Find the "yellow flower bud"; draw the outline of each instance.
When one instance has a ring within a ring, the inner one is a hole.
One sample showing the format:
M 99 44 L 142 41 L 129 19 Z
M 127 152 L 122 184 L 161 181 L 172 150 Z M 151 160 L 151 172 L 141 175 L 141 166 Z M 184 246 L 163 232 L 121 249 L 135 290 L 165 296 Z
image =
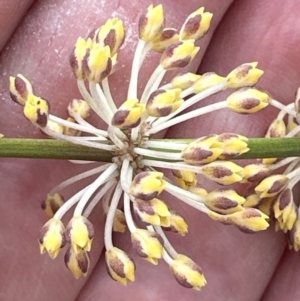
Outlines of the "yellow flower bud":
M 137 199 L 135 199 L 133 206 L 136 213 L 143 222 L 148 223 L 152 225 L 156 225 L 166 227 L 170 226 L 170 222 L 169 222 L 168 218 L 171 214 L 166 204 L 160 200 L 156 198 L 153 199 L 149 201 L 145 201 Z
M 67 109 L 70 116 L 74 118 L 77 113 L 81 118 L 86 119 L 90 114 L 90 109 L 91 109 L 89 105 L 85 100 L 79 99 L 73 99 L 70 103 Z
M 167 217 L 169 222 L 170 226 L 166 227 L 164 227 L 164 230 L 168 230 L 172 232 L 180 234 L 182 236 L 184 236 L 188 231 L 188 226 L 183 217 L 173 211 L 171 211 L 171 215 Z
M 39 239 L 40 247 L 41 254 L 48 252 L 49 256 L 53 259 L 56 258 L 59 253 L 61 248 L 63 248 L 66 243 L 64 224 L 60 221 L 62 220 L 51 218 L 43 227 L 40 232 L 40 235 Z
M 113 222 L 113 231 L 115 232 L 124 233 L 126 229 L 126 220 L 124 212 L 123 212 L 119 209 L 117 209 L 115 213 L 114 219 Z
M 74 249 L 70 247 L 66 253 L 65 256 L 64 260 L 66 265 L 76 279 L 79 279 L 81 275 L 82 276 L 86 277 L 87 275 L 90 264 L 90 260 L 88 252 L 84 250 L 78 250 L 80 251 L 76 253 Z
M 292 229 L 289 233 L 288 235 L 289 241 L 289 247 L 294 249 L 295 251 L 299 251 L 300 249 L 300 217 L 299 214 L 294 224 Z
M 213 14 L 212 14 L 208 12 L 204 12 L 204 7 L 202 7 L 197 10 L 188 16 L 180 31 L 180 39 L 184 40 L 191 39 L 197 40 L 203 37 L 206 32 L 208 31 Z
M 170 267 L 173 274 L 178 283 L 184 287 L 188 288 L 192 288 L 196 290 L 200 290 L 202 287 L 206 285 L 206 280 L 201 269 L 196 263 L 186 256 L 181 254 L 178 254 L 171 264 Z
M 197 184 L 197 177 L 195 173 L 190 171 L 180 170 L 172 170 L 172 173 L 174 176 L 178 185 L 182 188 L 184 189 L 188 189 L 191 186 L 196 186 Z
M 252 62 L 254 63 L 249 63 L 243 64 L 238 67 L 229 73 L 226 78 L 226 82 L 227 88 L 230 88 L 235 89 L 250 86 L 254 86 L 258 81 L 263 74 L 264 72 L 256 67 L 258 63 L 256 62 Z
M 151 4 L 148 8 L 146 13 L 141 16 L 139 20 L 139 38 L 144 41 L 146 42 L 150 42 L 152 41 L 160 35 L 163 30 L 165 26 L 165 20 L 163 8 L 161 4 L 156 6 L 155 7 Z
M 166 185 L 166 183 L 163 179 L 163 173 L 159 172 L 145 171 L 147 172 L 142 172 L 136 175 L 133 181 L 132 182 L 130 189 L 131 194 L 137 198 L 143 200 L 147 201 L 152 200 L 152 199 L 157 197 L 164 189 Z
M 186 40 L 184 41 L 180 41 L 172 43 L 171 45 L 166 48 L 161 57 L 160 64 L 165 70 L 169 70 L 186 67 L 190 62 L 196 55 L 201 47 L 195 47 L 194 42 L 193 40 Z
M 162 117 L 167 116 L 174 112 L 183 104 L 184 100 L 180 97 L 181 91 L 181 89 L 176 88 L 178 89 L 174 89 L 164 90 L 162 89 L 152 92 L 147 102 L 146 107 L 147 112 L 149 116 L 158 117 Z
M 197 81 L 201 78 L 201 75 L 196 74 L 188 72 L 188 73 L 181 74 L 177 76 L 174 77 L 171 82 L 173 88 L 179 88 L 182 90 L 184 90 L 190 87 Z
M 233 213 L 228 216 L 230 219 L 231 223 L 232 223 L 237 226 L 240 230 L 244 232 L 249 233 L 260 231 L 267 229 L 269 227 L 269 223 L 266 221 L 270 218 L 269 217 L 257 209 L 253 208 L 245 208 L 244 210 Z
M 221 155 L 220 154 L 219 159 L 226 160 L 232 159 L 248 151 L 249 151 L 248 145 L 247 144 L 248 138 L 243 136 L 232 133 L 224 133 L 220 135 L 218 135 L 217 140 L 218 141 L 222 143 L 221 147 L 223 151 Z
M 33 90 L 31 84 L 23 75 L 19 74 L 15 77 L 10 77 L 10 95 L 13 101 L 23 106 L 24 106 L 26 102 L 29 95 L 29 94 L 33 94 Z
M 81 249 L 85 250 L 89 252 L 91 250 L 91 246 L 94 235 L 94 229 L 92 223 L 87 220 L 84 216 L 74 216 L 70 221 L 66 229 L 66 238 L 68 242 L 69 242 L 76 253 L 78 253 Z
M 257 193 L 253 193 L 249 195 L 246 198 L 246 200 L 244 204 L 243 203 L 243 207 L 250 207 L 250 208 L 258 206 L 262 201 L 262 200 L 258 194 Z
M 292 189 L 286 188 L 280 194 L 275 201 L 273 208 L 274 211 L 274 215 L 278 222 L 280 229 L 282 229 L 284 233 L 292 229 L 293 226 L 296 221 L 297 217 L 297 208 L 294 202 L 293 198 L 293 194 L 291 190 Z
M 165 28 L 157 37 L 150 42 L 151 46 L 151 48 L 155 51 L 160 52 L 164 52 L 166 48 L 172 44 L 172 43 L 177 41 L 179 40 L 179 36 L 176 29 L 170 28 Z
M 289 181 L 289 179 L 286 175 L 280 174 L 277 175 L 272 175 L 266 178 L 259 183 L 260 184 L 255 187 L 255 192 L 259 194 L 261 198 L 272 197 L 277 195 L 285 188 Z
M 48 120 L 47 125 L 48 128 L 53 131 L 57 133 L 63 134 L 64 130 L 64 125 L 63 127 L 60 123 L 59 125 L 58 123 L 51 120 Z
M 23 110 L 25 117 L 35 125 L 42 128 L 47 126 L 49 111 L 49 105 L 47 101 L 48 100 L 43 99 L 32 94 L 29 94 L 26 102 L 24 106 L 24 110 Z
M 121 129 L 130 129 L 135 127 L 139 125 L 141 121 L 142 116 L 145 111 L 145 105 L 139 103 L 138 99 L 128 99 L 123 103 L 114 115 L 111 122 L 113 126 L 117 127 Z
M 112 279 L 124 285 L 126 285 L 129 283 L 133 282 L 135 279 L 135 265 L 134 263 L 128 255 L 123 251 L 115 247 L 112 247 L 112 248 L 106 251 L 105 256 L 107 268 L 107 270 Z
M 44 199 L 41 205 L 42 208 L 51 219 L 57 211 L 64 203 L 64 199 L 62 195 L 58 193 L 54 193 L 53 195 L 48 194 L 45 200 Z
M 217 135 L 212 135 L 210 136 L 202 137 L 193 141 L 187 145 L 187 147 L 181 152 L 182 156 L 182 158 L 185 162 L 193 164 L 203 164 L 211 162 L 216 160 L 222 153 L 222 143 L 218 142 L 217 139 Z
M 98 83 L 100 82 L 111 73 L 112 63 L 111 57 L 110 50 L 109 46 L 101 47 L 100 43 L 99 45 L 94 43 L 92 47 L 88 52 L 87 50 L 87 54 L 84 58 L 82 63 L 84 72 L 85 72 L 86 76 L 89 81 Z
M 245 166 L 243 170 L 243 182 L 245 183 L 252 182 L 250 183 L 256 182 L 260 182 L 270 174 L 270 170 L 268 166 L 264 164 L 260 163 L 253 163 Z
M 155 232 L 150 231 L 142 229 L 136 229 L 135 231 L 131 233 L 131 237 L 133 249 L 137 252 L 138 255 L 144 258 L 151 263 L 156 265 L 158 263 L 158 259 L 161 259 L 163 255 L 163 241 L 159 234 Z
M 243 207 L 240 205 L 243 205 L 245 201 L 245 198 L 237 194 L 234 190 L 225 188 L 219 188 L 207 194 L 204 204 L 210 209 L 218 213 L 225 214 L 229 214 L 234 212 L 243 210 Z
M 80 37 L 79 36 L 76 43 L 73 51 L 69 58 L 69 62 L 71 66 L 73 72 L 77 80 L 83 80 L 87 77 L 83 69 L 83 60 L 85 57 L 88 51 L 92 48 L 93 42 L 90 38 L 86 40 Z
M 124 28 L 123 21 L 117 18 L 109 18 L 103 26 L 96 30 L 94 37 L 94 42 L 99 43 L 102 47 L 107 46 L 109 46 L 111 55 L 115 55 L 122 45 L 124 41 L 125 36 L 125 32 Z
M 243 88 L 231 94 L 227 99 L 227 107 L 233 111 L 238 113 L 242 113 L 246 114 L 255 113 L 266 107 L 271 99 L 269 95 L 254 88 Z
M 216 162 L 209 163 L 203 166 L 202 169 L 202 174 L 207 178 L 217 183 L 224 185 L 230 185 L 234 183 L 240 182 L 242 180 L 242 176 L 243 168 L 232 162 L 228 161 L 214 161 Z
M 225 82 L 225 78 L 216 74 L 217 73 L 211 72 L 210 72 L 203 74 L 193 85 L 194 91 L 196 94 L 201 92 L 207 89 L 217 85 L 223 82 Z

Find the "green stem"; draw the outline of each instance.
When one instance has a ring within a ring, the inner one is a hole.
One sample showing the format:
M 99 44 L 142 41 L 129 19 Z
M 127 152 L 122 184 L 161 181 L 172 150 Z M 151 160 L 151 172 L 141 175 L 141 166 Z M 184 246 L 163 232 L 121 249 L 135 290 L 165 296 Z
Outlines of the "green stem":
M 70 160 L 80 160 L 95 161 L 110 162 L 112 158 L 112 154 L 109 152 L 57 140 L 43 139 L 28 139 L 2 138 L 0 141 L 0 157 L 27 158 L 61 159 Z M 248 140 L 248 147 L 251 149 L 246 153 L 237 158 L 239 159 L 260 158 L 269 158 L 300 157 L 300 138 L 274 138 L 270 139 L 262 138 L 253 138 Z M 191 139 L 164 139 L 165 142 L 182 142 L 187 143 L 193 140 Z

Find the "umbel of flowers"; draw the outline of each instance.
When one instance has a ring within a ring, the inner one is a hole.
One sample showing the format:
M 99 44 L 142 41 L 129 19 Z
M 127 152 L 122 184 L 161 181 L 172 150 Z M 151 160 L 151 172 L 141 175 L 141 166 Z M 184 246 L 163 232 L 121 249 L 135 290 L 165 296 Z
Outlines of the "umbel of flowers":
M 10 78 L 10 90 L 12 99 L 23 107 L 24 116 L 42 131 L 51 137 L 111 152 L 113 156 L 112 162 L 94 167 L 61 183 L 50 191 L 41 206 L 51 219 L 41 229 L 39 241 L 41 253 L 47 252 L 51 258 L 56 258 L 62 248 L 68 245 L 65 255 L 66 264 L 76 278 L 87 275 L 90 262 L 89 255 L 94 235 L 94 228 L 88 217 L 96 205 L 100 202 L 106 215 L 104 235 L 108 272 L 113 279 L 123 284 L 135 281 L 135 263 L 125 252 L 114 245 L 112 238 L 112 231 L 124 232 L 127 227 L 131 234 L 132 247 L 138 255 L 155 265 L 161 258 L 166 262 L 178 283 L 185 287 L 198 290 L 207 283 L 201 268 L 184 254 L 178 254 L 164 233 L 170 230 L 184 236 L 189 228 L 183 216 L 173 210 L 160 198 L 160 194 L 164 191 L 221 223 L 233 225 L 246 232 L 264 231 L 269 225 L 268 220 L 275 218 L 277 228 L 289 233 L 290 245 L 297 251 L 300 247 L 300 221 L 298 217 L 298 209 L 293 200 L 292 190 L 299 179 L 299 159 L 268 159 L 241 166 L 231 161 L 248 150 L 246 137 L 233 133 L 211 134 L 192 141 L 183 140 L 155 140 L 150 137 L 156 133 L 186 120 L 222 109 L 228 109 L 236 113 L 251 114 L 272 105 L 280 109 L 280 113 L 268 130 L 267 137 L 295 136 L 299 131 L 299 90 L 294 104 L 285 106 L 254 86 L 264 72 L 257 68 L 257 63 L 242 64 L 224 77 L 211 72 L 202 75 L 187 73 L 178 75 L 170 82 L 162 84 L 162 80 L 166 72 L 187 66 L 201 49 L 194 44 L 206 34 L 213 16 L 202 8 L 189 15 L 179 31 L 166 27 L 163 7 L 151 5 L 139 19 L 139 38 L 133 59 L 128 92 L 121 107 L 117 108 L 110 91 L 109 76 L 118 70 L 118 52 L 123 44 L 125 33 L 122 21 L 117 18 L 110 19 L 86 38 L 78 38 L 69 60 L 83 99 L 73 99 L 68 106 L 69 119 L 65 120 L 50 114 L 48 101 L 36 95 L 30 82 L 21 74 Z M 144 61 L 149 51 L 161 52 L 160 62 L 147 82 L 142 94 L 138 95 L 138 77 Z M 231 94 L 223 101 L 189 111 L 185 110 L 209 96 L 230 88 Z M 87 186 L 65 201 L 61 192 L 70 185 L 93 176 L 97 176 Z M 208 193 L 198 182 L 198 174 L 224 186 Z M 105 129 L 100 129 L 86 121 L 91 109 L 108 125 Z M 235 183 L 248 183 L 251 187 L 245 195 L 241 196 L 228 186 Z M 63 215 L 74 207 L 73 217 L 65 227 L 62 221 Z M 171 180 L 155 168 L 172 170 L 174 176 Z M 283 173 L 270 175 L 273 171 L 285 165 L 289 165 Z M 137 226 L 137 219 L 143 222 L 143 228 Z M 289 117 L 287 127 L 284 121 L 286 113 Z

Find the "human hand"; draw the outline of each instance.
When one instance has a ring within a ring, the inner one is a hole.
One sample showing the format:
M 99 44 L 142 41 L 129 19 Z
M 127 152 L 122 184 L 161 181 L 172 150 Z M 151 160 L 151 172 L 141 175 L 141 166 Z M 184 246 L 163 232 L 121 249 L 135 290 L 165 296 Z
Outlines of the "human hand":
M 191 300 L 259 300 L 264 293 L 263 300 L 297 300 L 297 254 L 287 251 L 281 259 L 285 246 L 283 237 L 271 229 L 263 233 L 247 235 L 232 227 L 226 227 L 210 220 L 200 212 L 172 200 L 172 206 L 184 216 L 189 225 L 189 233 L 185 238 L 170 236 L 178 250 L 193 258 L 202 268 L 209 283 L 200 293 L 182 288 L 174 280 L 166 265 L 162 263 L 155 267 L 135 257 L 137 268 L 137 281 L 125 287 L 111 280 L 106 272 L 103 255 L 103 215 L 100 209 L 91 216 L 96 231 L 91 260 L 92 264 L 88 277 L 76 281 L 64 266 L 62 256 L 54 261 L 39 254 L 37 243 L 38 231 L 46 220 L 39 207 L 39 202 L 53 186 L 69 176 L 79 172 L 79 167 L 65 161 L 55 164 L 51 161 L 1 159 L 2 195 L 0 221 L 2 248 L 1 252 L 0 295 L 3 300 L 94 300 L 101 298 L 111 300 L 126 300 L 132 298 L 147 300 L 166 300 L 183 298 Z M 68 57 L 78 36 L 84 36 L 92 29 L 102 24 L 113 14 L 124 20 L 127 33 L 127 41 L 120 53 L 121 68 L 112 77 L 111 85 L 119 89 L 112 92 L 121 103 L 127 88 L 123 84 L 129 76 L 130 64 L 135 44 L 138 18 L 151 2 L 136 5 L 115 1 L 108 2 L 102 1 L 52 0 L 35 2 L 2 53 L 0 67 L 1 73 L 0 94 L 2 98 L 0 129 L 7 137 L 42 137 L 22 115 L 19 107 L 12 103 L 8 94 L 8 76 L 21 73 L 31 80 L 37 92 L 50 101 L 54 113 L 65 117 L 64 111 L 70 100 L 79 95 L 68 64 Z M 271 92 L 275 98 L 286 102 L 293 100 L 293 94 L 300 82 L 300 62 L 297 56 L 297 35 L 300 29 L 296 23 L 299 6 L 296 0 L 288 2 L 283 8 L 280 1 L 248 2 L 235 1 L 230 7 L 231 1 L 199 1 L 182 2 L 163 1 L 168 24 L 179 29 L 187 15 L 201 6 L 214 13 L 212 27 L 204 40 L 200 43 L 202 62 L 194 61 L 190 68 L 195 72 L 200 64 L 200 72 L 215 71 L 219 74 L 226 74 L 241 63 L 258 61 L 265 74 L 258 85 Z M 180 125 L 167 133 L 167 137 L 199 137 L 208 134 L 235 131 L 251 137 L 262 136 L 274 115 L 271 109 L 266 112 L 247 117 L 225 112 L 211 114 Z M 1 40 L 6 41 L 19 15 L 13 10 L 0 19 L 3 23 Z M 116 235 L 115 244 L 121 248 L 130 250 L 128 235 Z M 10 1 L 12 7 L 20 12 L 31 2 Z M 153 66 L 147 64 L 146 69 L 152 70 Z M 146 82 L 146 73 L 141 75 Z M 218 30 L 213 33 L 219 23 Z M 222 100 L 222 95 L 216 98 Z

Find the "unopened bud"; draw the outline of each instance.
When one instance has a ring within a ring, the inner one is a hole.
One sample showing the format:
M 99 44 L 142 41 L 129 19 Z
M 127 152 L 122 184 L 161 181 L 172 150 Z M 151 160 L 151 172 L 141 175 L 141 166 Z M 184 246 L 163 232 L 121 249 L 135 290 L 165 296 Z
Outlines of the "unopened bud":
M 146 171 L 137 174 L 132 182 L 130 189 L 131 194 L 137 198 L 146 201 L 152 200 L 152 199 L 157 197 L 164 189 L 166 185 L 165 179 L 164 181 L 163 179 L 163 173 L 160 172 Z
M 62 195 L 58 193 L 51 194 L 53 195 L 48 194 L 45 200 L 44 199 L 41 205 L 42 208 L 51 219 L 57 211 L 64 203 L 64 199 Z
M 117 127 L 121 129 L 130 129 L 135 127 L 139 125 L 141 121 L 142 116 L 145 111 L 145 105 L 139 103 L 138 99 L 128 99 L 123 103 L 114 115 L 111 122 L 113 126 Z
M 160 64 L 165 70 L 170 70 L 180 68 L 182 68 L 188 65 L 193 58 L 195 57 L 198 52 L 200 48 L 199 47 L 195 47 L 194 42 L 193 40 L 187 40 L 183 41 L 180 41 L 172 43 L 171 45 L 166 48 L 161 57 Z
M 208 31 L 213 14 L 212 14 L 208 12 L 204 12 L 204 7 L 202 7 L 197 10 L 188 16 L 180 31 L 180 38 L 183 40 L 192 39 L 197 40 L 203 37 L 206 32 Z
M 227 99 L 227 107 L 233 111 L 238 113 L 242 113 L 246 114 L 255 113 L 266 107 L 271 99 L 269 95 L 254 88 L 243 88 L 231 94 Z
M 23 106 L 24 106 L 26 102 L 29 95 L 34 93 L 33 92 L 32 86 L 31 84 L 23 75 L 19 74 L 15 77 L 10 77 L 10 95 L 13 101 Z
M 73 99 L 70 103 L 67 109 L 68 111 L 69 116 L 73 117 L 74 119 L 75 115 L 79 115 L 81 118 L 86 119 L 90 114 L 90 107 L 88 103 L 84 100 L 80 99 Z
M 179 36 L 176 29 L 170 28 L 165 28 L 157 37 L 150 42 L 151 44 L 151 48 L 155 51 L 160 52 L 164 52 L 166 48 L 172 44 L 173 43 L 179 40 Z
M 30 121 L 35 125 L 42 128 L 46 127 L 47 125 L 49 113 L 49 105 L 47 100 L 43 99 L 32 94 L 29 94 L 26 102 L 24 108 L 23 112 L 26 118 Z
M 181 74 L 174 77 L 171 82 L 173 88 L 179 88 L 182 90 L 184 90 L 190 87 L 197 81 L 202 77 L 200 75 L 188 72 L 188 73 Z
M 259 194 L 261 198 L 272 197 L 277 195 L 285 188 L 289 181 L 289 179 L 286 175 L 282 174 L 277 174 L 279 175 L 272 175 L 264 179 L 256 186 L 255 191 Z
M 66 252 L 64 260 L 66 265 L 76 279 L 79 279 L 81 275 L 82 276 L 86 277 L 87 275 L 90 264 L 90 260 L 88 252 L 84 250 L 79 250 L 79 252 L 75 252 L 75 251 L 71 246 Z
M 258 81 L 264 72 L 256 67 L 258 63 L 256 62 L 252 62 L 254 63 L 249 63 L 243 64 L 238 67 L 232 71 L 227 75 L 226 80 L 227 88 L 230 88 L 235 89 L 250 86 L 254 86 Z
M 199 93 L 207 89 L 222 83 L 225 83 L 225 78 L 216 74 L 217 73 L 212 72 L 208 72 L 208 73 L 203 74 L 200 79 L 195 82 L 193 86 L 194 90 L 194 93 Z

